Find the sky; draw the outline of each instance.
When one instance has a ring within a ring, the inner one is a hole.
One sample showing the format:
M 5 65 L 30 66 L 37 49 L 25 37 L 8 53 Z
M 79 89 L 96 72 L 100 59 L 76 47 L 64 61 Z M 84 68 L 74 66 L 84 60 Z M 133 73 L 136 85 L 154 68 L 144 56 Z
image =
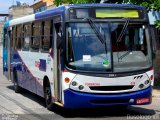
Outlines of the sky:
M 20 1 L 26 3 L 30 5 L 34 3 L 32 2 L 35 0 L 0 0 L 0 13 L 8 13 L 8 11 L 9 7 L 13 5 L 13 4 L 16 5 L 16 1 Z

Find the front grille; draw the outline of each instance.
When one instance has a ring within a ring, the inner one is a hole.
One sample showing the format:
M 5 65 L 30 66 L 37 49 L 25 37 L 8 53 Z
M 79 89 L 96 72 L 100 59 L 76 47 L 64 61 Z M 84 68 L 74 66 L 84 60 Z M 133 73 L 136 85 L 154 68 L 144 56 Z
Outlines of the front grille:
M 92 100 L 89 102 L 96 104 L 111 104 L 114 103 L 112 104 L 117 103 L 129 103 L 129 99 L 119 99 L 113 100 L 114 99 L 110 100 Z
M 126 90 L 132 89 L 134 86 L 132 85 L 129 85 L 125 86 L 92 86 L 88 87 L 92 90 L 97 91 L 113 91 Z

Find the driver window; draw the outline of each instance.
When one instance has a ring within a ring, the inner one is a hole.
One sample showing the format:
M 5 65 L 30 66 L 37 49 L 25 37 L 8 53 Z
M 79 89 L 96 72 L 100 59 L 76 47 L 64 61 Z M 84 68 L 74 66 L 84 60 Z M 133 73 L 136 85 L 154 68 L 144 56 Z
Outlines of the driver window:
M 61 46 L 62 38 L 63 35 L 62 30 L 61 23 L 56 23 L 55 26 L 55 28 L 57 36 L 57 47 L 59 48 Z

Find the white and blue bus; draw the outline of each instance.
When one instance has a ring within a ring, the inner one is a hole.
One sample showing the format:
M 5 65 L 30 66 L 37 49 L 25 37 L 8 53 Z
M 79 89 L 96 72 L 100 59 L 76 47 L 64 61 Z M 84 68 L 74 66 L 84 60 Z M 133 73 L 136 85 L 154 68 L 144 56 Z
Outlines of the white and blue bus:
M 148 16 L 146 11 L 142 6 L 123 4 L 84 4 L 82 5 L 74 5 L 62 6 L 27 16 L 11 20 L 5 23 L 3 47 L 3 67 L 4 73 L 14 84 L 15 92 L 20 92 L 21 88 L 26 89 L 36 94 L 45 98 L 47 108 L 50 109 L 55 103 L 66 108 L 83 108 L 97 106 L 120 106 L 150 104 L 152 99 L 152 88 L 154 79 L 152 53 L 152 48 Z

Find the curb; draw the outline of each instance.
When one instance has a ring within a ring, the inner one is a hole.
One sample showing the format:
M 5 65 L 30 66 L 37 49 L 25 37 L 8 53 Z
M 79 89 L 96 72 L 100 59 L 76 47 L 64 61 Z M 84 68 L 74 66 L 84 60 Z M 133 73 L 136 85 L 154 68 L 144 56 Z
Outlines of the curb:
M 160 90 L 154 89 L 153 88 L 152 96 L 155 97 L 159 97 L 160 99 Z
M 153 94 L 152 97 L 156 98 L 160 98 L 160 94 Z

